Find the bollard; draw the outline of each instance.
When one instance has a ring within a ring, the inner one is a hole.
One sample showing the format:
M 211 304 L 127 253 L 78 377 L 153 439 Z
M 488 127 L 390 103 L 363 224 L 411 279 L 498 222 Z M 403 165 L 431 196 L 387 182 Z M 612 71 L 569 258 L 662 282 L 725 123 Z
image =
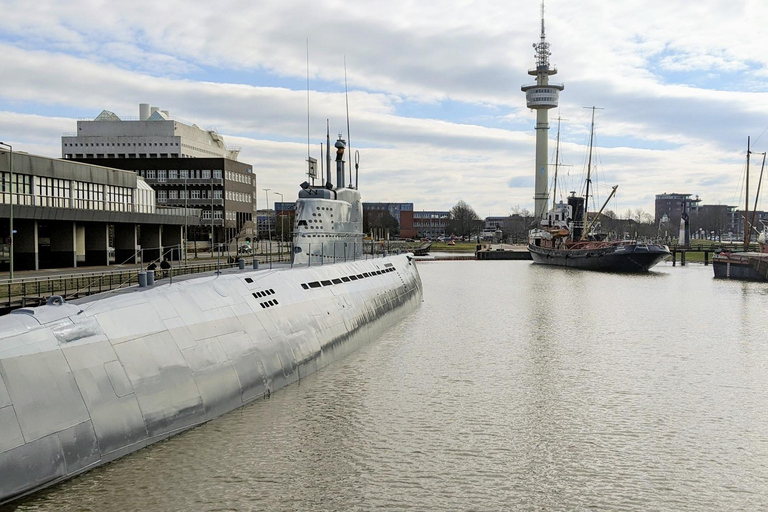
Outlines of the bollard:
M 146 273 L 147 286 L 152 286 L 154 285 L 155 277 L 155 271 L 153 270 L 148 270 Z
M 238 267 L 240 270 L 244 270 L 245 268 L 245 260 L 242 258 L 241 257 L 238 261 Z
M 258 261 L 256 257 L 254 257 L 253 260 L 252 264 L 252 268 L 255 270 L 258 270 L 258 265 L 259 267 Z
M 147 286 L 147 273 L 145 272 L 138 272 L 138 286 L 143 288 Z

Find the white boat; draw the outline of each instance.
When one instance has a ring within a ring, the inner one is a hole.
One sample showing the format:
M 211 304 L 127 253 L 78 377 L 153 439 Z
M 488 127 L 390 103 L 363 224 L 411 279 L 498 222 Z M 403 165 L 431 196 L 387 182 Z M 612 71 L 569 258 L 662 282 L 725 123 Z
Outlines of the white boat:
M 410 254 L 370 259 L 362 259 L 362 211 L 358 189 L 344 184 L 343 177 L 323 193 L 304 183 L 297 206 L 295 259 L 293 268 L 266 270 L 236 270 L 144 287 L 133 287 L 70 302 L 53 296 L 45 306 L 21 309 L 0 318 L 0 505 L 81 473 L 207 421 L 263 397 L 319 369 L 370 342 L 417 307 L 423 298 L 420 278 Z

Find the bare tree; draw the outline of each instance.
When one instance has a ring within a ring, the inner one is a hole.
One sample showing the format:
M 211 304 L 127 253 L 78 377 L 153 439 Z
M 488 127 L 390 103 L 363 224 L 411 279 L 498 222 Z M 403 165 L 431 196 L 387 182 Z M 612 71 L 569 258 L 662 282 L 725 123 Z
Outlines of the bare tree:
M 365 210 L 363 216 L 363 229 L 365 233 L 372 233 L 375 229 L 379 233 L 383 233 L 388 230 L 391 235 L 395 235 L 399 233 L 399 222 L 386 210 Z
M 477 230 L 479 217 L 470 205 L 461 200 L 450 211 L 449 229 L 454 235 L 461 236 L 470 236 L 473 232 Z
M 524 242 L 527 238 L 529 229 L 530 231 L 534 222 L 533 214 L 527 209 L 517 205 L 511 208 L 511 214 L 507 220 L 504 232 L 504 238 L 509 240 L 514 243 L 519 242 Z

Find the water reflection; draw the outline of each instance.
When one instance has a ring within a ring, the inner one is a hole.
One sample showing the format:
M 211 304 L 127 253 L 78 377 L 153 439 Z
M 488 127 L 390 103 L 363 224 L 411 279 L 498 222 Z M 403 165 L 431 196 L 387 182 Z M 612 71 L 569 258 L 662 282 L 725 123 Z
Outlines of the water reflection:
M 373 344 L 263 401 L 42 493 L 18 506 L 18 510 L 491 510 L 537 509 L 556 510 L 757 510 L 768 505 L 768 350 L 764 322 L 768 296 L 765 284 L 713 280 L 710 267 L 663 265 L 649 275 L 630 276 L 547 269 L 522 262 L 432 262 L 419 264 L 426 292 L 423 307 Z

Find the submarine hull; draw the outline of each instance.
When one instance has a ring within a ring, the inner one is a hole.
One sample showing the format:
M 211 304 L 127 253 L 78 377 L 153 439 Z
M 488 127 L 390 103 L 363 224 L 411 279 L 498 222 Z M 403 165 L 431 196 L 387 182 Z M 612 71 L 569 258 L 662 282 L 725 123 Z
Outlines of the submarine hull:
M 212 419 L 292 383 L 376 339 L 382 332 L 418 307 L 422 299 L 421 281 L 411 256 L 403 255 L 300 269 L 240 271 L 145 288 L 135 288 L 69 303 L 20 310 L 0 318 L 0 449 L 0 505 L 59 482 Z

